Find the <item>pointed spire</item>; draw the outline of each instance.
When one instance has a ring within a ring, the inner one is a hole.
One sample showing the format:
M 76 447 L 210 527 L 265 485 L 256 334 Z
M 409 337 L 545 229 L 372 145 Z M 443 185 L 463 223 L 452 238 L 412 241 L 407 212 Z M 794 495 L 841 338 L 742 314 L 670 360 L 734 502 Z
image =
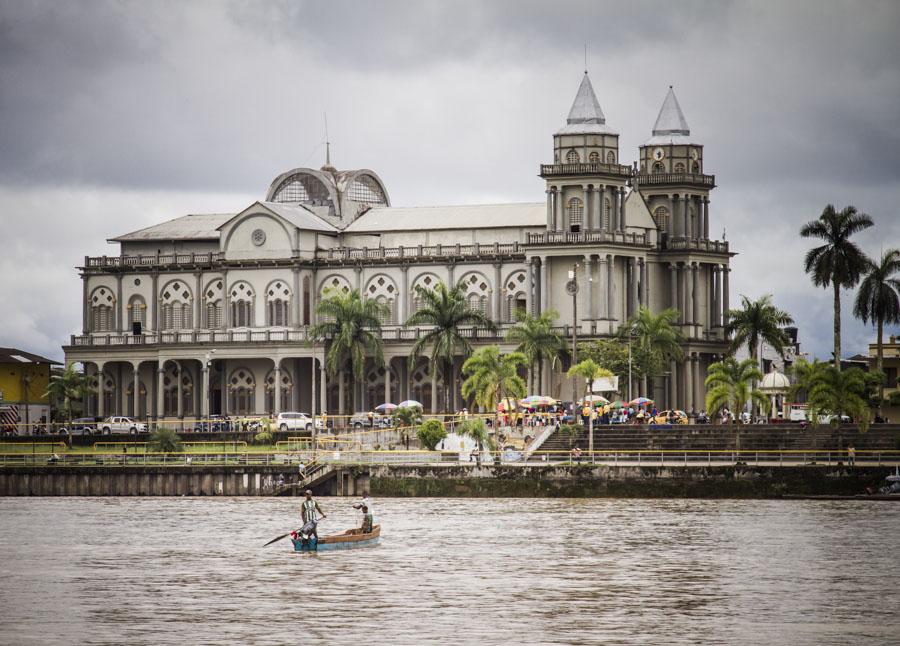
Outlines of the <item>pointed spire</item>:
M 568 124 L 605 124 L 605 117 L 594 92 L 587 70 L 586 70 L 568 116 L 567 121 Z
M 652 132 L 653 136 L 677 135 L 690 136 L 690 130 L 676 97 L 672 86 L 670 84 L 669 89 L 661 108 Z

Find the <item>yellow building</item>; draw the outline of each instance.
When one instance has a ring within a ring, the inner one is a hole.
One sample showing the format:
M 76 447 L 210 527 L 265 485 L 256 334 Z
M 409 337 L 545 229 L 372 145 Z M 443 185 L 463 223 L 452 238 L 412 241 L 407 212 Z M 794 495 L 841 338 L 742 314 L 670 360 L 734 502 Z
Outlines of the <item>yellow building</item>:
M 900 390 L 900 382 L 897 381 L 900 376 L 900 337 L 891 334 L 883 343 L 883 371 L 886 377 L 885 384 L 885 397 L 889 398 L 892 393 Z M 878 348 L 877 344 L 871 343 L 868 348 L 870 368 L 874 369 L 876 365 Z
M 24 434 L 30 425 L 44 423 L 50 418 L 50 400 L 45 394 L 48 387 L 52 365 L 60 363 L 44 357 L 13 348 L 0 347 L 0 430 L 15 430 L 20 434 Z

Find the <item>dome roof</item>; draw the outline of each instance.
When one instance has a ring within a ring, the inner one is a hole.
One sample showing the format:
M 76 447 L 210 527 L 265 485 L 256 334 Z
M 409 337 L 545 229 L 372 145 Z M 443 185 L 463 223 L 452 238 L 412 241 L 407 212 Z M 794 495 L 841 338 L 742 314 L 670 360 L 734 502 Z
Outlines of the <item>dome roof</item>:
M 790 386 L 790 380 L 783 374 L 774 369 L 763 377 L 759 384 L 759 390 L 771 392 L 783 392 L 789 390 Z

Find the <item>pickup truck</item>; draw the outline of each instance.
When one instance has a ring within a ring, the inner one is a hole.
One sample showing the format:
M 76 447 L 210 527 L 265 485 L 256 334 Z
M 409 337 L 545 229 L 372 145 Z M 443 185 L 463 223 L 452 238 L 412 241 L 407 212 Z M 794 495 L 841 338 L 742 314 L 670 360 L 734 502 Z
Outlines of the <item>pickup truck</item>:
M 126 433 L 135 434 L 148 432 L 147 424 L 134 421 L 127 417 L 115 416 L 107 418 L 100 423 L 99 427 L 103 434 L 118 433 Z

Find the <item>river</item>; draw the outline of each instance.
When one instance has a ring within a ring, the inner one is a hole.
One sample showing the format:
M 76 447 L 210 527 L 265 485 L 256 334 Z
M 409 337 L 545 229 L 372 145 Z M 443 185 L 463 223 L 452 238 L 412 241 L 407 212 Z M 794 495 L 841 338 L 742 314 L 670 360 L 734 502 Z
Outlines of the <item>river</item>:
M 0 498 L 0 643 L 157 644 L 332 644 L 519 643 L 801 644 L 898 643 L 900 639 L 900 561 L 897 557 L 900 508 L 892 504 L 797 501 L 509 499 L 377 499 L 376 520 L 383 523 L 382 544 L 374 548 L 312 555 L 293 554 L 288 539 L 263 549 L 264 542 L 296 525 L 297 498 Z M 348 499 L 322 498 L 327 517 L 319 527 L 322 534 L 358 523 Z

